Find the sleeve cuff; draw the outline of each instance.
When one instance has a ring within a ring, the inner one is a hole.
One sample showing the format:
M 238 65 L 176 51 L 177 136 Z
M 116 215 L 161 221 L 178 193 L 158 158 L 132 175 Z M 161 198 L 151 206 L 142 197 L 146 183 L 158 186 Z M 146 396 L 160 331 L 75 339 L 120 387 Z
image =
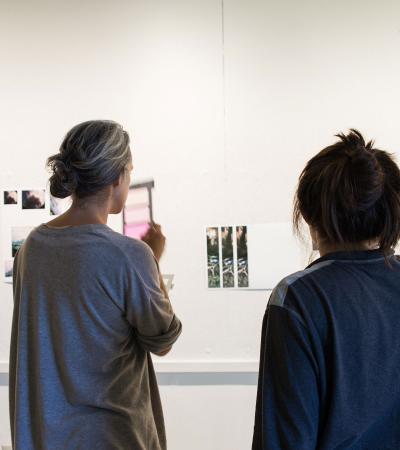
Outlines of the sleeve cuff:
M 182 324 L 175 314 L 168 329 L 165 333 L 155 336 L 145 336 L 137 332 L 136 333 L 137 338 L 141 345 L 144 350 L 154 353 L 158 353 L 168 349 L 174 344 L 180 335 L 182 331 Z

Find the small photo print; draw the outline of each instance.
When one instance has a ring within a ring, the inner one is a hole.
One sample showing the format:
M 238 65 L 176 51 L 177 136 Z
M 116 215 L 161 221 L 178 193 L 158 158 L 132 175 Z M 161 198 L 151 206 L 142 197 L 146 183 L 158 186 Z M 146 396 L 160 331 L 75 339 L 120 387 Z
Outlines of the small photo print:
M 7 190 L 9 191 L 4 191 L 4 205 L 17 205 L 18 203 L 18 191 L 14 190 Z
M 224 288 L 229 288 L 234 287 L 235 280 L 234 273 L 234 267 L 233 244 L 233 227 L 221 227 L 222 249 L 222 278 Z
M 67 211 L 67 210 L 71 204 L 71 199 L 70 197 L 61 199 L 50 195 L 50 215 L 55 216 L 62 214 Z
M 33 227 L 14 227 L 11 229 L 12 251 L 12 257 L 15 257 L 16 254 L 28 236 L 29 234 L 33 229 Z
M 210 227 L 206 229 L 207 243 L 207 262 L 208 284 L 208 288 L 218 288 L 221 286 L 220 281 L 220 271 L 219 248 L 219 229 L 216 227 Z
M 12 259 L 7 259 L 9 260 L 5 260 L 4 269 L 4 277 L 9 279 L 12 278 L 13 274 L 13 264 L 14 260 Z
M 247 226 L 237 226 L 236 229 L 237 251 L 237 269 L 238 283 L 238 287 L 249 287 L 248 260 L 247 235 Z
M 45 207 L 45 190 L 25 190 L 27 191 L 22 191 L 22 209 L 44 209 Z

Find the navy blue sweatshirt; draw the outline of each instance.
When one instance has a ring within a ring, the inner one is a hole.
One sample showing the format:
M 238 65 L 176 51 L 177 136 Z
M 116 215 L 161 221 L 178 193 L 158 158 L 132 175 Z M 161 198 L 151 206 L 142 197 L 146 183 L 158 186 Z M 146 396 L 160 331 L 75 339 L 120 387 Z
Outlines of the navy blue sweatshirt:
M 252 450 L 400 450 L 400 260 L 395 256 L 389 257 L 390 269 L 379 250 L 366 251 L 331 253 L 317 260 L 305 270 L 285 278 L 272 292 L 263 321 L 259 380 L 253 443 Z

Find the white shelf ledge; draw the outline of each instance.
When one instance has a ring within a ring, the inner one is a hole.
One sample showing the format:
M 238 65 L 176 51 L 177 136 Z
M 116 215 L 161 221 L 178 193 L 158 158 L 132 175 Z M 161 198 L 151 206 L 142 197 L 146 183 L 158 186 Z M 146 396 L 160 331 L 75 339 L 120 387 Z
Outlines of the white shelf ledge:
M 209 373 L 222 373 L 226 372 L 249 373 L 258 372 L 258 361 L 224 360 L 207 361 L 199 360 L 176 361 L 167 359 L 165 360 L 158 359 L 153 362 L 157 373 L 179 373 L 183 372 L 202 373 L 208 372 Z
M 230 372 L 239 373 L 254 373 L 258 372 L 258 361 L 252 360 L 247 361 L 235 360 L 217 360 L 213 361 L 193 360 L 182 361 L 176 360 L 163 360 L 160 358 L 154 358 L 154 366 L 157 373 L 232 373 Z M 0 373 L 9 373 L 9 364 L 6 362 L 0 362 Z

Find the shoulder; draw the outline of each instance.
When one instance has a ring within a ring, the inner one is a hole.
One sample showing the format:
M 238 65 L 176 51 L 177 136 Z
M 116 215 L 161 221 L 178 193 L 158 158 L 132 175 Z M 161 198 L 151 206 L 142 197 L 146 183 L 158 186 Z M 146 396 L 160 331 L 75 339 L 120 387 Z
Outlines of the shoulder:
M 105 256 L 104 251 L 100 252 L 105 258 L 105 263 L 111 271 L 117 270 L 116 272 L 125 276 L 129 284 L 135 280 L 143 285 L 151 285 L 155 280 L 158 281 L 158 266 L 151 248 L 143 241 L 126 236 L 109 228 L 102 230 L 102 237 L 107 243 L 104 249 L 108 252 Z
M 302 270 L 289 275 L 282 279 L 273 290 L 267 306 L 275 306 L 286 307 L 295 296 L 297 301 L 303 296 L 312 294 L 315 290 L 315 287 L 324 276 L 329 273 L 334 262 L 331 259 L 326 261 L 322 261 Z
M 135 280 L 148 290 L 159 289 L 159 268 L 152 249 L 144 242 L 140 240 L 128 237 L 109 229 L 109 238 L 112 242 L 115 248 L 117 248 L 124 260 L 124 266 L 129 280 Z
M 146 243 L 140 240 L 129 237 L 115 231 L 111 229 L 108 229 L 106 235 L 106 236 L 110 243 L 129 259 L 144 262 L 154 259 L 153 251 L 151 249 Z

